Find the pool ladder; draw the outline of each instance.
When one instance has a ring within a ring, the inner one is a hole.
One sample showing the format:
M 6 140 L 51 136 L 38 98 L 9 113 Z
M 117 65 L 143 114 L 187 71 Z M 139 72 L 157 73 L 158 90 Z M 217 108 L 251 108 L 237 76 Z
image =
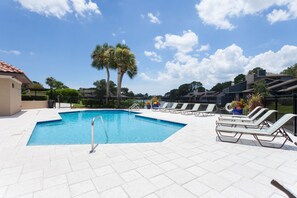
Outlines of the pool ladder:
M 132 104 L 129 108 L 128 107 L 129 112 L 133 109 L 137 111 L 140 109 L 139 104 L 137 103 Z
M 91 126 L 92 124 L 92 128 L 91 141 L 91 149 L 89 153 L 93 153 L 95 152 L 95 148 L 99 145 L 97 144 L 98 145 L 94 145 L 94 126 L 96 119 L 100 118 L 102 124 L 104 129 L 105 135 L 108 143 L 108 138 L 105 126 L 104 121 L 102 116 L 97 116 L 93 118 L 92 121 Z

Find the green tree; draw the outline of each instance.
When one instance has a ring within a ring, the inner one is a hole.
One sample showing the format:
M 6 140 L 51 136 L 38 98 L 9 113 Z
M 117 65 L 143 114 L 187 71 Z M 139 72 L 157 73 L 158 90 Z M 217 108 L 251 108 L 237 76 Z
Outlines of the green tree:
M 281 74 L 285 74 L 290 75 L 296 78 L 297 78 L 297 63 L 295 63 L 295 64 L 282 71 Z
M 190 83 L 191 88 L 191 92 L 194 91 L 199 91 L 200 92 L 205 91 L 205 88 L 204 88 L 202 83 L 201 82 L 193 81 L 194 82 Z
M 106 85 L 106 102 L 107 104 L 109 99 L 110 93 L 110 73 L 109 69 L 114 69 L 116 68 L 114 62 L 114 48 L 106 43 L 102 45 L 97 45 L 91 56 L 93 60 L 91 65 L 95 68 L 99 70 L 105 69 L 107 74 Z
M 121 91 L 123 95 L 130 97 L 134 97 L 134 95 L 133 91 L 129 91 L 129 88 L 124 87 L 120 89 L 122 90 Z
M 46 82 L 45 80 L 46 84 L 51 88 L 49 89 L 58 89 L 69 88 L 60 81 L 58 81 L 54 78 L 53 77 L 50 77 L 46 78 Z
M 49 89 L 53 89 L 53 88 L 55 85 L 56 79 L 55 79 L 52 77 L 48 77 L 48 79 L 47 77 L 45 83 L 51 88 Z
M 241 74 L 237 75 L 234 79 L 234 84 L 238 84 L 238 83 L 246 81 L 245 80 L 245 75 L 244 74 Z
M 55 90 L 58 89 L 60 89 L 69 88 L 61 82 L 56 80 L 56 79 L 52 77 L 50 77 L 46 78 L 46 81 L 45 81 L 48 86 L 50 87 L 49 98 L 50 99 L 54 99 Z
M 254 70 L 250 70 L 249 73 L 252 73 L 257 74 L 259 70 L 260 71 L 264 70 L 264 69 L 260 67 L 256 67 L 254 68 L 252 69 Z
M 222 83 L 218 83 L 210 89 L 212 90 L 210 91 L 222 92 L 223 90 L 224 89 L 231 86 L 232 82 L 231 81 L 227 81 Z
M 131 79 L 137 74 L 137 68 L 135 56 L 126 45 L 121 44 L 117 44 L 114 55 L 114 61 L 116 64 L 118 72 L 117 83 L 117 98 L 118 106 L 119 106 L 121 98 L 121 90 L 123 77 L 126 72 Z
M 95 81 L 93 84 L 96 88 L 96 95 L 99 97 L 105 96 L 103 95 L 106 94 L 107 84 L 105 79 L 103 79 L 99 81 Z M 113 93 L 113 95 L 116 91 L 116 87 L 115 83 L 111 80 L 110 79 L 109 86 L 110 93 Z
M 177 100 L 181 98 L 183 96 L 188 94 L 188 93 L 196 91 L 201 92 L 205 91 L 205 88 L 204 88 L 202 83 L 201 82 L 193 81 L 193 82 L 180 85 L 178 88 L 179 89 L 173 89 L 166 93 L 165 95 L 169 97 L 171 101 Z
M 190 91 L 191 93 L 191 88 L 193 87 L 189 84 L 183 84 L 179 86 L 177 94 L 177 97 L 183 96 L 189 93 Z
M 170 101 L 176 101 L 179 97 L 179 90 L 178 89 L 174 89 L 169 92 L 169 97 Z
M 256 81 L 254 84 L 254 92 L 256 95 L 260 95 L 260 96 L 264 97 L 269 95 L 269 90 L 267 88 L 266 82 L 263 80 L 258 80 L 260 81 Z
M 55 85 L 54 86 L 55 89 L 64 89 L 69 88 L 65 85 L 63 85 L 65 84 L 59 81 L 56 81 Z
M 43 85 L 40 83 L 36 81 L 32 81 L 32 84 L 29 85 L 29 88 L 32 89 L 44 89 Z

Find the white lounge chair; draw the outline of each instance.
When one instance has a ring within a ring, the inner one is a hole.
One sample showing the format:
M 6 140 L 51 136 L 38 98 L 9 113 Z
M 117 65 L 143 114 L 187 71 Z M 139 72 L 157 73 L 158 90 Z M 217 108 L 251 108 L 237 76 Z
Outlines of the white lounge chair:
M 197 112 L 200 106 L 200 104 L 198 103 L 196 104 L 195 104 L 191 110 L 183 110 L 181 113 L 181 114 L 188 115 L 192 114 L 196 112 Z
M 220 121 L 220 120 L 216 122 L 216 125 L 219 126 L 229 126 L 234 127 L 241 126 L 247 128 L 258 128 L 262 129 L 264 126 L 268 126 L 270 125 L 266 122 L 267 118 L 271 116 L 272 114 L 278 112 L 275 110 L 269 110 L 262 116 L 257 120 L 255 122 L 251 122 L 231 121 Z
M 210 115 L 214 115 L 214 109 L 216 105 L 214 104 L 208 104 L 208 105 L 205 111 L 197 111 L 195 114 L 195 116 L 203 116 Z
M 237 143 L 240 139 L 243 134 L 247 134 L 251 135 L 258 141 L 260 145 L 264 147 L 275 148 L 279 148 L 283 147 L 287 140 L 288 140 L 296 145 L 297 145 L 297 143 L 293 141 L 287 133 L 283 128 L 284 125 L 291 119 L 296 116 L 297 116 L 296 114 L 285 114 L 285 115 L 281 117 L 281 118 L 268 128 L 262 129 L 251 129 L 241 128 L 237 127 L 237 128 L 232 127 L 218 126 L 216 128 L 216 132 L 219 139 L 223 142 Z M 282 137 L 286 140 L 283 141 L 279 147 L 275 146 L 269 145 L 266 143 L 264 145 L 264 142 L 273 142 L 277 137 Z M 258 138 L 263 136 L 269 137 L 273 138 L 271 140 L 263 139 Z M 234 134 L 233 136 L 225 135 L 221 134 L 224 133 Z M 224 139 L 226 137 L 234 139 L 232 140 L 228 139 L 230 140 Z M 240 135 L 237 137 L 235 136 Z
M 252 116 L 253 115 L 263 107 L 260 106 L 255 107 L 248 115 L 233 115 L 225 114 L 221 114 L 220 117 L 236 117 L 247 118 L 251 118 Z
M 168 108 L 160 109 L 161 112 L 169 112 L 171 110 L 177 109 L 176 108 L 178 104 L 179 103 L 172 103 L 174 104 L 170 107 L 172 108 Z
M 187 108 L 188 104 L 189 103 L 184 103 L 180 109 L 176 109 L 169 111 L 172 113 L 179 113 L 183 111 Z
M 168 103 L 169 102 L 165 102 L 162 106 L 163 107 L 152 108 L 152 110 L 159 111 L 157 110 L 165 109 L 167 107 Z
M 220 117 L 218 118 L 219 120 L 232 121 L 250 122 L 252 122 L 256 120 L 256 118 L 257 118 L 266 111 L 268 110 L 267 108 L 263 108 L 261 109 L 255 114 L 250 118 L 233 117 Z

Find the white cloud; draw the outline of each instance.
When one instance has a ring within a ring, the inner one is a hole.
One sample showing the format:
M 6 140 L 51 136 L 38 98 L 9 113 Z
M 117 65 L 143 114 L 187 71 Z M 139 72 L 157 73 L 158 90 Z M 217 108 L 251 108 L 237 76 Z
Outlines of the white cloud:
M 122 44 L 126 44 L 126 42 L 123 38 L 122 43 Z
M 230 22 L 230 19 L 237 17 L 248 15 L 262 14 L 265 11 L 272 7 L 280 7 L 284 9 L 274 9 L 272 12 L 268 11 L 266 16 L 268 21 L 272 24 L 276 22 L 289 20 L 297 18 L 297 0 L 265 0 L 261 1 L 257 0 L 248 0 L 250 1 L 242 0 L 223 0 L 225 1 L 217 0 L 202 0 L 195 6 L 201 20 L 206 24 L 215 26 L 216 28 L 223 29 L 231 30 L 236 27 Z
M 159 36 L 155 37 L 155 42 L 156 40 L 155 47 L 157 49 L 165 48 L 167 47 L 175 49 L 179 52 L 187 53 L 193 51 L 193 49 L 198 43 L 198 37 L 195 33 L 190 30 L 186 31 L 184 31 L 182 36 L 170 34 L 166 34 L 165 37 Z
M 21 53 L 20 51 L 16 50 L 4 50 L 0 49 L 0 52 L 7 54 L 18 55 L 22 54 Z
M 297 46 L 286 45 L 276 52 L 269 51 L 253 56 L 245 56 L 242 48 L 241 48 L 235 44 L 233 44 L 223 49 L 219 49 L 213 54 L 208 57 L 201 60 L 191 55 L 179 52 L 176 53 L 171 61 L 167 61 L 165 65 L 164 71 L 158 72 L 155 78 L 152 78 L 148 75 L 144 73 L 140 76 L 142 79 L 147 80 L 162 82 L 166 83 L 168 86 L 167 91 L 183 83 L 190 82 L 194 80 L 202 82 L 207 88 L 210 88 L 218 82 L 233 80 L 236 75 L 242 73 L 246 74 L 251 69 L 257 67 L 261 67 L 270 72 L 278 73 L 297 62 Z
M 144 51 L 144 55 L 150 58 L 151 61 L 160 62 L 162 61 L 161 56 L 160 58 L 160 54 L 159 56 L 156 52 L 150 51 Z
M 115 37 L 116 35 L 116 33 L 112 33 L 112 36 Z
M 97 4 L 89 0 L 86 3 L 86 0 L 17 0 L 21 5 L 23 7 L 27 9 L 32 12 L 35 12 L 42 15 L 49 16 L 53 16 L 59 18 L 63 18 L 66 14 L 73 13 L 76 15 L 85 16 L 85 14 L 101 14 Z
M 148 13 L 147 15 L 149 18 L 151 23 L 157 24 L 161 24 L 161 22 L 156 15 L 151 14 L 153 13 Z
M 139 74 L 140 77 L 145 80 L 151 80 L 151 78 L 146 74 L 142 72 L 142 73 Z
M 154 45 L 156 49 L 158 49 L 165 48 L 165 46 L 163 40 L 162 42 L 163 38 L 162 36 L 156 36 L 154 40 L 156 41 L 155 45 Z
M 89 14 L 93 13 L 97 14 L 101 14 L 100 9 L 99 11 L 98 5 L 90 0 L 87 2 L 84 0 L 71 0 L 72 2 L 73 8 L 76 12 L 77 14 L 81 16 L 85 16 L 85 13 Z
M 297 46 L 285 45 L 277 52 L 269 51 L 265 52 L 257 55 L 251 59 L 250 58 L 249 64 L 247 64 L 245 68 L 245 72 L 254 68 L 258 66 L 264 68 L 269 72 L 278 73 L 285 69 L 289 66 L 291 66 L 296 63 L 297 63 L 297 56 L 296 58 L 297 50 Z
M 204 45 L 200 45 L 202 46 L 196 51 L 202 52 L 207 51 L 210 49 L 210 45 L 208 44 Z

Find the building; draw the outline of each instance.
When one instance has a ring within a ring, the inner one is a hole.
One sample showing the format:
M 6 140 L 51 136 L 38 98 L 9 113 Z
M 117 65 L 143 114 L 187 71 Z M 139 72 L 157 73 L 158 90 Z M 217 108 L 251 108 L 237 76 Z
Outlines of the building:
M 297 93 L 297 79 L 289 75 L 284 74 L 280 74 L 268 73 L 264 70 L 257 70 L 259 71 L 255 74 L 251 72 L 249 72 L 246 76 L 246 81 L 233 85 L 223 90 L 223 92 L 218 96 L 217 101 L 218 104 L 224 105 L 228 102 L 229 102 L 233 100 L 238 100 L 241 98 L 245 98 L 248 94 L 252 94 L 254 91 L 254 85 L 257 81 L 262 80 L 266 83 L 267 89 L 271 95 L 275 96 L 276 95 L 283 95 L 288 94 Z
M 22 93 L 22 89 L 21 91 L 22 84 L 31 84 L 31 83 L 30 79 L 26 76 L 24 72 L 17 68 L 9 64 L 2 61 L 0 61 L 0 116 L 9 116 L 14 114 L 20 111 L 22 106 L 22 100 L 21 102 Z
M 98 97 L 96 93 L 96 88 L 79 88 L 79 92 L 81 97 L 84 98 L 96 98 Z
M 204 94 L 205 96 L 205 92 L 204 91 L 202 92 L 194 91 L 192 92 L 191 92 L 186 95 L 182 97 L 182 100 L 186 102 L 190 102 L 194 103 L 200 101 L 200 99 Z

